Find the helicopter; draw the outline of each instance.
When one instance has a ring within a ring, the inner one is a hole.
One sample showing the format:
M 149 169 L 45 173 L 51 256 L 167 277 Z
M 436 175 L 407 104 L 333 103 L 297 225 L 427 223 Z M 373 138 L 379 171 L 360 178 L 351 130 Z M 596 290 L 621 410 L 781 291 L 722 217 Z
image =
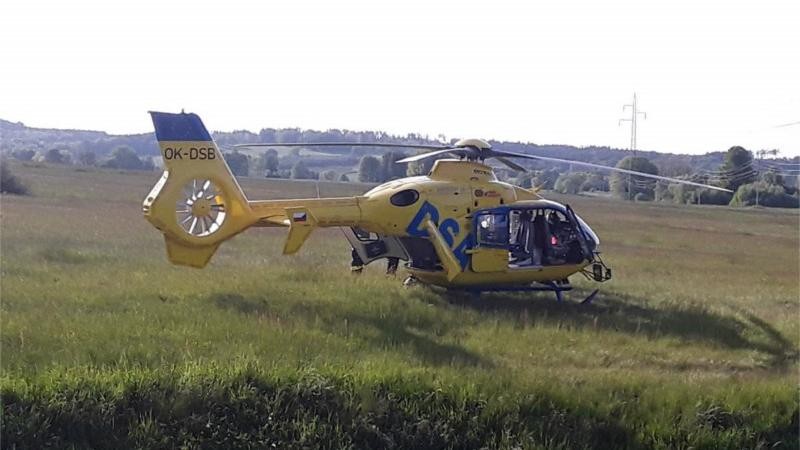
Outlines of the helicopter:
M 248 200 L 226 163 L 222 153 L 198 115 L 191 113 L 150 112 L 165 168 L 162 175 L 143 202 L 143 214 L 148 221 L 164 235 L 168 259 L 172 264 L 204 268 L 221 243 L 252 227 L 288 227 L 282 254 L 289 255 L 298 252 L 316 227 L 341 227 L 350 245 L 365 264 L 384 258 L 402 259 L 410 276 L 405 281 L 476 293 L 487 291 L 552 291 L 560 302 L 564 292 L 573 289 L 568 277 L 579 273 L 596 282 L 608 281 L 613 273 L 600 257 L 600 240 L 590 226 L 569 206 L 543 198 L 536 189 L 527 189 L 500 181 L 485 160 L 492 158 L 518 172 L 527 170 L 510 159 L 519 158 L 570 164 L 725 191 L 725 188 L 591 163 L 497 150 L 481 139 L 463 139 L 450 145 L 428 145 L 377 143 L 271 143 L 245 144 L 238 147 L 294 147 L 354 146 L 408 148 L 426 151 L 397 161 L 403 163 L 438 157 L 428 174 L 387 181 L 360 196 L 279 200 Z M 599 290 L 595 289 L 582 303 L 590 303 Z

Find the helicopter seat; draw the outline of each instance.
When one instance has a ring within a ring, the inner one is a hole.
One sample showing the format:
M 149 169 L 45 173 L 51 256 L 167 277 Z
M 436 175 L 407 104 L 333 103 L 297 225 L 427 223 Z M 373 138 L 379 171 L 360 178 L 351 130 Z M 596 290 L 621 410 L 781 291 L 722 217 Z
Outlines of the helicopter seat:
M 543 222 L 535 219 L 532 223 L 527 215 L 521 222 L 517 240 L 518 244 L 509 254 L 509 268 L 521 268 L 540 267 L 542 264 L 542 248 L 540 236 L 544 236 L 542 228 Z

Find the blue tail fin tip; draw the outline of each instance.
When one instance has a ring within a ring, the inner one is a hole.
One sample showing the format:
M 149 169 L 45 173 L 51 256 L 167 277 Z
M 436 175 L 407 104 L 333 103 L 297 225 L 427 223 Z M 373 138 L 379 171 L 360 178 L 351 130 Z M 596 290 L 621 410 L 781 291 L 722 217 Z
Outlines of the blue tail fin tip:
M 158 141 L 212 141 L 211 137 L 199 116 L 193 113 L 170 113 L 149 111 L 154 125 L 156 137 Z

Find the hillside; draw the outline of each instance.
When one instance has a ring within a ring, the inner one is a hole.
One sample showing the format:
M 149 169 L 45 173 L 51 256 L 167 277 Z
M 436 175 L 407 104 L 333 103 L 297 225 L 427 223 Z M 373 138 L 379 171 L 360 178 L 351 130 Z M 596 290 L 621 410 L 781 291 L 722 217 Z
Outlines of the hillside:
M 98 131 L 68 130 L 34 128 L 0 119 L 0 152 L 9 152 L 18 149 L 30 149 L 45 151 L 51 148 L 60 148 L 74 153 L 83 150 L 91 150 L 99 156 L 107 155 L 114 147 L 122 145 L 130 146 L 140 155 L 156 156 L 158 148 L 152 133 L 128 135 L 112 135 Z M 355 143 L 390 142 L 409 144 L 437 143 L 422 136 L 411 134 L 405 136 L 391 135 L 383 132 L 338 130 L 317 131 L 313 130 L 264 128 L 257 133 L 246 131 L 223 132 L 217 131 L 212 134 L 221 146 L 258 142 L 308 142 L 311 147 L 314 142 L 351 142 Z M 566 145 L 551 145 L 498 141 L 491 141 L 493 146 L 512 151 L 612 165 L 631 153 L 627 150 L 604 147 L 590 147 L 582 148 Z M 663 168 L 688 166 L 696 170 L 716 170 L 722 162 L 724 148 L 719 151 L 702 155 L 687 155 L 640 150 L 639 154 L 649 158 Z M 325 148 L 325 152 L 342 154 L 353 163 L 364 153 L 381 154 L 388 150 L 384 148 L 353 149 L 346 147 L 340 149 Z M 526 161 L 532 167 L 546 167 L 540 163 Z M 319 167 L 325 167 L 325 160 L 320 160 Z

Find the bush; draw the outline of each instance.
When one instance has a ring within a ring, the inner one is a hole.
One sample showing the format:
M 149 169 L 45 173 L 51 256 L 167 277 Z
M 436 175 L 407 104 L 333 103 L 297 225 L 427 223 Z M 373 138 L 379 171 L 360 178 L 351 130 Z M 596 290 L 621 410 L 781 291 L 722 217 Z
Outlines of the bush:
M 759 181 L 759 182 L 740 185 L 729 204 L 733 206 L 750 206 L 755 205 L 758 200 L 758 205 L 770 207 L 796 208 L 800 207 L 800 199 L 795 196 L 789 195 L 782 186 Z
M 732 201 L 733 194 L 726 192 L 717 190 L 702 188 L 698 188 L 695 193 L 698 203 L 709 205 L 727 205 Z
M 102 167 L 123 170 L 152 170 L 153 168 L 152 160 L 146 157 L 141 160 L 132 148 L 125 146 L 119 146 L 113 150 L 109 159 L 102 164 Z
M 86 166 L 92 166 L 96 164 L 96 157 L 95 153 L 89 150 L 84 150 L 78 154 L 78 160 L 81 165 Z
M 528 189 L 533 187 L 532 181 L 534 176 L 531 172 L 526 172 L 520 174 L 515 178 L 514 183 L 518 186 Z
M 554 189 L 555 184 L 560 175 L 557 169 L 553 169 L 539 171 L 534 177 L 531 182 L 533 187 L 540 188 L 547 190 L 551 190 Z
M 555 191 L 568 194 L 578 194 L 581 190 L 582 185 L 586 182 L 588 176 L 586 173 L 577 172 L 573 173 L 566 173 L 561 175 L 557 180 L 555 184 Z
M 55 148 L 54 148 L 47 151 L 44 156 L 44 161 L 48 163 L 57 164 L 70 164 L 71 160 L 70 155 L 67 153 Z
M 581 186 L 580 189 L 582 191 L 599 192 L 605 192 L 609 191 L 609 183 L 607 178 L 599 174 L 593 174 L 588 176 L 588 177 Z
M 647 193 L 643 192 L 638 192 L 634 197 L 634 201 L 639 202 L 647 201 L 651 201 L 653 199 Z
M 268 149 L 267 151 L 262 153 L 255 158 L 254 170 L 257 176 L 272 177 L 276 177 L 279 169 L 279 157 L 277 151 L 274 149 Z
M 294 164 L 291 170 L 291 179 L 318 179 L 318 173 L 309 169 L 302 160 Z
M 27 195 L 29 192 L 27 187 L 21 183 L 17 177 L 12 174 L 5 159 L 0 159 L 0 192 L 8 194 L 23 195 Z
M 361 157 L 359 165 L 358 180 L 361 182 L 378 182 L 382 181 L 382 163 L 378 158 L 368 155 Z
M 336 171 L 332 170 L 326 170 L 320 174 L 320 179 L 326 181 L 334 181 L 338 178 L 337 177 Z
M 241 153 L 237 150 L 235 150 L 232 152 L 224 154 L 225 160 L 233 175 L 238 176 L 249 176 L 249 159 L 248 155 Z
M 12 157 L 18 160 L 23 161 L 31 161 L 36 155 L 36 151 L 29 149 L 22 150 L 16 150 L 11 153 Z
M 673 191 L 669 188 L 672 186 L 676 186 L 663 181 L 657 181 L 654 191 L 654 200 L 661 202 L 674 202 Z

